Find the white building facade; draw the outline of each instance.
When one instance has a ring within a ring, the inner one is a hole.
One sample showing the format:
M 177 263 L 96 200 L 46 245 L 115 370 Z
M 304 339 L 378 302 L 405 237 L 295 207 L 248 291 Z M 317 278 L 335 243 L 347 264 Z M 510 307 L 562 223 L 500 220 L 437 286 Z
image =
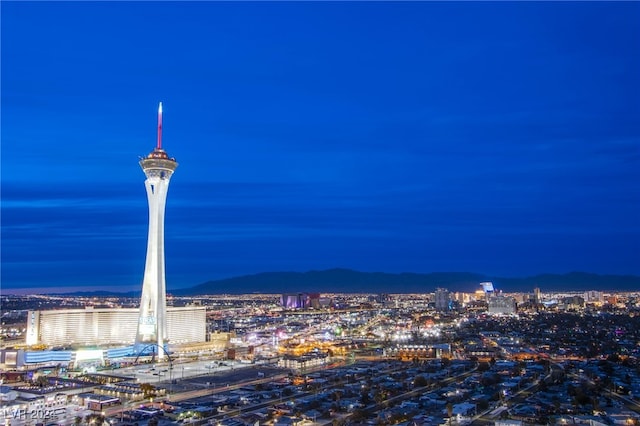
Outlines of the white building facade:
M 30 346 L 35 345 L 43 345 L 48 347 L 63 346 L 103 346 L 129 345 L 136 340 L 137 330 L 135 326 L 138 321 L 140 311 L 135 308 L 124 309 L 108 308 L 88 308 L 84 309 L 50 310 L 44 311 L 29 311 L 28 318 L 26 344 Z M 201 306 L 192 307 L 172 307 L 166 308 L 167 330 L 167 340 L 175 344 L 193 343 L 206 341 L 206 308 Z

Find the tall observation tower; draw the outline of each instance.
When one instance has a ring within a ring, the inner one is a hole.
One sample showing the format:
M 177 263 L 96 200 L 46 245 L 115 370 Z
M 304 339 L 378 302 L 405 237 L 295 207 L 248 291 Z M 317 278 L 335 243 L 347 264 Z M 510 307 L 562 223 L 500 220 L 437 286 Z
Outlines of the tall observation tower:
M 165 357 L 165 350 L 160 350 L 155 345 L 163 348 L 167 340 L 165 263 L 164 248 L 164 220 L 166 200 L 170 179 L 178 164 L 174 158 L 170 158 L 162 147 L 162 102 L 158 109 L 157 145 L 154 150 L 146 157 L 141 160 L 140 164 L 146 176 L 145 184 L 149 209 L 149 224 L 147 250 L 139 317 L 135 344 L 137 352 L 148 346 L 152 345 L 160 360 Z

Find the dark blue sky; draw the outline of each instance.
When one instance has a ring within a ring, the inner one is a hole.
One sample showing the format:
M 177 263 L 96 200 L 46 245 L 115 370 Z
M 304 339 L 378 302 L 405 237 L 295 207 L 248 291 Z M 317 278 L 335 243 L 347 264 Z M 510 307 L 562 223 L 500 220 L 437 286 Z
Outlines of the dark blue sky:
M 180 164 L 171 182 L 166 213 L 167 282 L 170 289 L 241 274 L 281 270 L 301 271 L 338 267 L 387 272 L 469 271 L 506 276 L 575 271 L 640 275 L 640 2 L 233 2 L 68 2 L 2 2 L 2 152 L 2 288 L 7 289 L 81 286 L 138 289 L 142 280 L 147 232 L 147 202 L 138 158 L 154 149 L 157 102 L 164 106 L 164 147 Z

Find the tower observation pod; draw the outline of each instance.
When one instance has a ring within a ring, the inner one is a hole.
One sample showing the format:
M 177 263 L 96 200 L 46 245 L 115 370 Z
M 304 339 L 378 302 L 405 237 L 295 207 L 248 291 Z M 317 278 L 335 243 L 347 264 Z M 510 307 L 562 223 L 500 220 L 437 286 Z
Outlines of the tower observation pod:
M 139 162 L 146 176 L 145 184 L 148 202 L 149 220 L 147 249 L 139 316 L 137 327 L 135 346 L 138 352 L 146 348 L 145 353 L 152 351 L 157 354 L 159 361 L 167 355 L 164 349 L 167 339 L 166 291 L 165 270 L 164 241 L 164 226 L 165 206 L 170 179 L 178 164 L 174 158 L 170 158 L 162 147 L 162 102 L 158 110 L 158 128 L 157 143 L 155 149 Z

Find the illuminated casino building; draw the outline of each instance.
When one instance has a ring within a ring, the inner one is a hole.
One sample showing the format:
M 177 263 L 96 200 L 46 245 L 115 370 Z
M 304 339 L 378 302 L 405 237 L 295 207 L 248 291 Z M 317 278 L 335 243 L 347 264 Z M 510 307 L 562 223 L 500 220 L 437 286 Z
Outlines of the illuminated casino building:
M 149 209 L 149 224 L 146 260 L 140 305 L 139 309 L 92 308 L 63 310 L 29 311 L 27 324 L 26 343 L 31 349 L 42 348 L 52 349 L 62 347 L 66 350 L 32 350 L 12 352 L 8 355 L 2 353 L 0 362 L 10 366 L 29 365 L 51 362 L 70 362 L 88 356 L 93 357 L 97 353 L 112 360 L 124 357 L 136 357 L 142 353 L 155 355 L 161 361 L 171 350 L 167 348 L 167 342 L 177 346 L 206 342 L 206 308 L 201 306 L 187 307 L 167 307 L 164 256 L 164 218 L 166 198 L 170 179 L 178 163 L 162 149 L 162 104 L 158 110 L 158 131 L 156 148 L 139 162 L 146 176 L 145 184 Z M 86 352 L 88 347 L 94 347 L 94 352 Z
M 489 297 L 488 302 L 488 314 L 508 315 L 512 315 L 516 314 L 517 310 L 517 304 L 515 298 L 498 295 Z
M 170 179 L 178 164 L 174 158 L 170 158 L 162 147 L 162 105 L 160 102 L 158 114 L 157 143 L 155 149 L 146 157 L 141 160 L 140 164 L 146 176 L 145 184 L 147 195 L 149 211 L 149 224 L 146 260 L 135 343 L 136 347 L 141 350 L 150 345 L 156 345 L 163 348 L 168 339 L 167 326 L 166 289 L 164 247 L 164 220 L 166 200 Z M 160 359 L 165 356 L 165 351 L 157 351 Z
M 30 346 L 39 345 L 50 347 L 63 346 L 68 347 L 105 346 L 130 345 L 135 341 L 137 330 L 131 325 L 137 322 L 139 315 L 139 309 L 91 308 L 81 309 L 51 310 L 41 311 L 29 311 L 28 316 L 26 339 L 26 344 Z M 206 308 L 198 305 L 193 307 L 167 307 L 167 336 L 173 344 L 182 344 L 206 341 Z
M 481 282 L 480 285 L 485 293 L 485 294 L 490 295 L 494 293 L 494 286 L 492 282 Z
M 307 295 L 304 293 L 291 293 L 287 294 L 283 294 L 281 297 L 281 304 L 284 308 L 289 309 L 302 309 L 308 306 Z

